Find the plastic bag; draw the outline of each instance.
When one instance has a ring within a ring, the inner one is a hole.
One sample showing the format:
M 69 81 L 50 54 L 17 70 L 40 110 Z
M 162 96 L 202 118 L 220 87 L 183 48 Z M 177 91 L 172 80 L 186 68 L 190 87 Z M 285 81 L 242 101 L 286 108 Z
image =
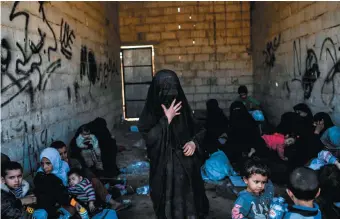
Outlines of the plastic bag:
M 228 176 L 236 175 L 236 174 L 231 165 L 227 157 L 224 153 L 224 152 L 219 150 L 211 155 L 210 157 L 201 168 L 201 173 L 203 180 L 209 180 L 216 181 L 221 180 Z
M 150 191 L 150 189 L 149 185 L 145 185 L 147 186 L 140 187 L 136 189 L 136 193 L 140 195 L 148 195 Z
M 143 161 L 139 161 L 134 163 L 133 163 L 124 168 L 122 168 L 119 170 L 123 173 L 131 174 L 142 173 L 148 172 L 150 168 L 150 166 L 149 162 Z
M 92 219 L 105 219 L 103 218 L 112 219 L 118 219 L 118 217 L 115 211 L 111 209 L 103 209 L 101 212 L 93 216 Z
M 255 121 L 261 122 L 265 121 L 265 119 L 262 111 L 258 110 L 253 110 L 255 111 L 249 111 L 250 115 L 251 114 Z

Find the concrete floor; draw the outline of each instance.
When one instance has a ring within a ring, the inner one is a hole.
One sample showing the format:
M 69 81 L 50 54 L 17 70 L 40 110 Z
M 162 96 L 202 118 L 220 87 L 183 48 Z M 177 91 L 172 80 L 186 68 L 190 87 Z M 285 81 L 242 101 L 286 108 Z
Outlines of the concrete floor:
M 122 167 L 126 166 L 131 163 L 142 160 L 146 160 L 146 152 L 145 148 L 136 146 L 140 145 L 140 141 L 141 137 L 139 133 L 133 133 L 128 131 L 128 126 L 123 125 L 123 126 L 113 132 L 116 138 L 118 146 L 124 146 L 126 150 L 117 154 L 117 163 L 118 167 Z M 155 217 L 153 209 L 151 200 L 149 196 L 143 196 L 135 194 L 128 196 L 124 196 L 123 199 L 132 199 L 132 207 L 127 210 L 122 211 L 118 214 L 120 219 L 154 219 Z M 209 219 L 226 219 L 231 218 L 230 213 L 234 200 L 227 199 L 217 196 L 215 186 L 207 185 L 206 188 L 206 193 L 208 197 L 210 204 L 210 210 Z M 120 175 L 120 177 L 124 177 L 127 179 L 127 183 L 135 188 L 141 186 L 148 184 L 148 174 L 135 176 L 129 175 Z
M 117 146 L 123 146 L 127 149 L 117 154 L 117 164 L 120 168 L 137 161 L 146 160 L 146 153 L 145 146 L 141 142 L 141 137 L 139 133 L 135 133 L 129 132 L 129 127 L 131 123 L 120 126 L 120 128 L 113 131 L 113 134 L 117 141 Z M 230 195 L 230 198 L 224 198 L 216 193 L 216 186 L 212 185 L 206 184 L 206 191 L 210 204 L 210 211 L 208 219 L 226 219 L 231 218 L 231 209 L 236 198 Z M 155 218 L 150 197 L 135 194 L 133 195 L 121 197 L 124 199 L 131 199 L 132 203 L 132 207 L 130 209 L 122 211 L 118 214 L 120 219 L 153 219 Z M 127 183 L 135 188 L 149 184 L 148 183 L 148 174 L 141 175 L 120 175 L 120 177 L 124 177 L 127 179 Z M 276 187 L 276 193 L 284 194 L 283 188 Z

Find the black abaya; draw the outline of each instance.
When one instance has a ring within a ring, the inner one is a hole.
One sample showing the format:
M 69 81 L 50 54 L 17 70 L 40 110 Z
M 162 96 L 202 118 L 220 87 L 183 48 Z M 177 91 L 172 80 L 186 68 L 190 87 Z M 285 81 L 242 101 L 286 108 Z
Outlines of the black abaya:
M 209 213 L 209 203 L 205 193 L 204 183 L 201 177 L 200 172 L 202 149 L 201 145 L 206 131 L 202 128 L 198 128 L 194 120 L 192 111 L 181 87 L 178 77 L 173 71 L 167 70 L 160 70 L 154 77 L 149 89 L 147 99 L 139 121 L 138 127 L 146 142 L 148 156 L 150 160 L 150 194 L 157 218 L 162 219 L 183 219 L 189 217 L 200 218 Z M 170 125 L 160 105 L 163 104 L 168 108 L 174 98 L 176 98 L 176 103 L 180 101 L 182 102 L 181 114 L 174 117 Z M 196 150 L 193 156 L 188 157 L 184 155 L 182 147 L 189 141 L 193 141 L 196 146 Z

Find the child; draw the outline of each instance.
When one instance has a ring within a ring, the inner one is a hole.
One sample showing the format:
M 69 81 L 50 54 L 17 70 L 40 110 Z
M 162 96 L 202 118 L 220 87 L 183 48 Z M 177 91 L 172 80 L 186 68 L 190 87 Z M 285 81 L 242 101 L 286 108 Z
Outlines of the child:
M 280 158 L 285 161 L 289 159 L 284 155 L 284 153 L 285 147 L 289 146 L 295 143 L 296 139 L 292 136 L 288 135 L 284 135 L 279 133 L 275 133 L 271 135 L 266 135 L 266 134 L 262 136 L 268 148 L 277 152 Z
M 80 129 L 80 133 L 76 139 L 76 141 L 77 147 L 81 149 L 81 154 L 84 159 L 87 166 L 87 167 L 91 167 L 94 166 L 99 170 L 103 170 L 103 166 L 101 156 L 101 151 L 98 144 L 98 141 L 95 135 L 91 134 L 89 129 L 88 129 L 86 125 L 83 125 Z
M 96 209 L 94 203 L 96 199 L 95 192 L 93 186 L 89 180 L 81 175 L 81 171 L 82 170 L 74 168 L 76 169 L 71 169 L 69 173 L 68 174 L 69 182 L 69 186 L 68 190 L 70 194 L 76 196 L 77 201 L 83 204 L 89 208 L 90 212 L 92 212 Z
M 70 198 L 66 187 L 68 183 L 67 180 L 67 172 L 69 171 L 69 167 L 67 163 L 61 160 L 59 153 L 56 149 L 52 148 L 46 148 L 41 152 L 40 156 L 40 160 L 41 166 L 38 170 L 36 175 L 34 178 L 34 182 L 35 188 L 34 192 L 37 198 L 37 204 L 38 208 L 43 209 L 48 213 L 48 218 L 58 218 L 58 210 L 61 205 L 64 208 L 69 212 L 72 207 L 70 205 Z M 62 212 L 67 213 L 66 210 Z
M 12 161 L 8 161 L 1 164 L 1 176 L 2 180 L 1 189 L 1 218 L 29 218 L 30 214 L 25 211 L 25 205 L 30 205 L 35 203 L 36 199 L 34 195 L 30 195 L 26 196 L 29 190 L 29 186 L 28 182 L 23 179 L 23 171 L 22 167 L 19 163 Z
M 320 193 L 318 177 L 317 173 L 313 170 L 306 167 L 299 167 L 293 171 L 290 175 L 288 184 L 287 193 L 294 203 L 294 205 L 288 208 L 288 212 L 285 214 L 284 219 L 321 219 L 321 212 L 318 205 L 314 203 L 314 199 L 318 197 Z
M 273 197 L 274 193 L 274 188 L 272 183 L 268 180 L 269 175 L 269 171 L 268 167 L 259 161 L 250 160 L 246 162 L 243 181 L 247 184 L 247 189 L 239 193 L 239 195 L 236 201 L 232 210 L 232 219 L 240 219 L 244 218 L 253 219 L 266 219 L 268 215 L 269 207 L 270 202 Z

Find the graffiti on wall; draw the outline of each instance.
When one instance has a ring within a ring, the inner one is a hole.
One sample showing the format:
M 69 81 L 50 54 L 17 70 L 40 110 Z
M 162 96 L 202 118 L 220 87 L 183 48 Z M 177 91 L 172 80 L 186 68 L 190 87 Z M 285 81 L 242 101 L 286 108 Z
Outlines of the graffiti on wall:
M 329 59 L 330 57 L 331 65 L 331 66 L 326 74 L 326 77 L 323 83 L 322 88 L 322 92 L 321 96 L 322 100 L 325 105 L 329 105 L 333 102 L 335 94 L 335 76 L 340 73 L 340 59 L 338 59 L 337 50 L 337 49 L 332 39 L 328 37 L 323 41 L 320 53 L 320 60 Z M 331 95 L 330 99 L 327 102 L 327 100 L 324 96 L 324 94 L 327 88 L 330 89 Z M 340 51 L 340 46 L 338 49 L 339 53 Z
M 25 3 L 19 2 L 14 2 L 9 17 L 9 22 L 16 22 L 22 25 L 24 31 L 23 38 L 16 38 L 6 37 L 1 39 L 1 94 L 2 96 L 1 107 L 4 107 L 20 94 L 28 94 L 32 105 L 34 102 L 36 93 L 45 91 L 51 82 L 50 77 L 62 67 L 64 61 L 72 60 L 73 52 L 73 45 L 76 39 L 76 33 L 66 20 L 62 18 L 56 23 L 60 23 L 59 33 L 53 29 L 53 25 L 45 12 L 46 2 L 38 2 L 36 8 L 32 7 L 33 13 L 37 14 L 41 20 L 37 22 L 36 18 L 25 10 Z M 104 56 L 107 61 L 97 62 L 94 51 L 90 50 L 86 46 L 82 46 L 80 50 L 81 54 L 81 60 L 80 79 L 86 76 L 92 86 L 96 84 L 106 88 L 112 77 L 118 75 L 118 68 L 116 56 Z M 79 96 L 78 90 L 79 86 L 76 78 L 75 80 L 77 91 L 74 90 L 76 100 Z M 67 88 L 69 101 L 71 100 L 72 92 L 72 85 Z M 32 33 L 38 33 L 34 36 Z M 61 61 L 64 56 L 65 60 Z
M 119 73 L 117 69 L 116 60 L 117 59 L 109 57 L 107 61 L 103 62 L 99 62 L 98 66 L 96 60 L 96 58 L 94 52 L 90 49 L 87 48 L 87 46 L 83 45 L 81 49 L 80 62 L 80 75 L 81 81 L 86 76 L 93 86 L 94 85 L 98 82 L 99 82 L 100 86 L 107 88 L 107 83 L 111 81 L 112 76 L 117 76 Z
M 72 58 L 72 50 L 73 40 L 75 39 L 75 35 L 73 30 L 72 30 L 67 22 L 62 19 L 61 21 L 60 32 L 60 37 L 61 51 L 64 56 L 69 60 Z
M 2 82 L 1 93 L 3 97 L 2 100 L 1 107 L 6 105 L 22 92 L 26 92 L 29 94 L 31 102 L 34 103 L 34 96 L 35 92 L 45 90 L 48 81 L 52 73 L 54 73 L 57 69 L 61 67 L 61 59 L 59 58 L 52 57 L 53 53 L 57 53 L 58 46 L 54 31 L 46 17 L 44 9 L 44 2 L 39 2 L 39 8 L 37 9 L 39 14 L 42 18 L 42 23 L 38 25 L 36 30 L 39 35 L 38 40 L 34 40 L 28 37 L 28 29 L 30 22 L 30 15 L 24 11 L 18 10 L 20 2 L 14 2 L 10 15 L 9 20 L 12 21 L 20 17 L 24 18 L 24 37 L 23 42 L 16 41 L 15 43 L 20 55 L 16 56 L 15 60 L 12 60 L 13 57 L 12 52 L 16 48 L 11 48 L 8 39 L 1 39 L 1 74 Z M 15 61 L 15 69 L 12 71 L 9 70 L 10 61 Z M 50 37 L 53 41 L 51 45 L 47 43 L 46 37 Z M 43 58 L 47 52 L 47 62 L 43 63 Z M 16 88 L 16 92 L 9 92 L 11 88 Z M 8 82 L 4 85 L 4 81 Z
M 23 157 L 23 164 L 24 170 L 30 173 L 30 174 L 34 173 L 38 163 L 39 163 L 39 156 L 41 149 L 47 147 L 51 143 L 49 140 L 53 141 L 53 139 L 49 139 L 49 134 L 48 129 L 45 128 L 40 131 L 36 132 L 36 127 L 33 125 L 28 125 L 26 121 L 19 119 L 16 124 L 10 123 L 9 127 L 6 127 L 10 130 L 3 130 L 1 133 L 1 142 L 6 142 L 12 139 L 15 136 L 10 136 L 9 132 L 10 133 L 21 136 L 21 146 Z
M 336 86 L 335 77 L 340 71 L 340 61 L 337 54 L 340 50 L 340 48 L 336 48 L 335 44 L 331 38 L 328 37 L 322 41 L 319 57 L 313 48 L 306 48 L 306 55 L 305 59 L 302 58 L 301 39 L 298 39 L 293 42 L 293 73 L 292 77 L 289 81 L 285 81 L 283 85 L 283 89 L 287 92 L 289 98 L 291 90 L 290 85 L 292 82 L 296 82 L 300 83 L 303 93 L 305 101 L 310 98 L 313 90 L 314 84 L 319 80 L 321 75 L 323 75 L 324 80 L 319 82 L 322 84 L 321 90 L 320 97 L 325 106 L 331 106 L 333 102 L 335 96 Z M 319 62 L 327 60 L 327 68 L 326 72 L 321 72 L 319 66 Z M 302 65 L 305 64 L 304 70 Z M 303 64 L 303 59 L 305 61 Z
M 274 40 L 267 43 L 266 46 L 265 50 L 262 51 L 262 55 L 263 54 L 265 59 L 264 60 L 264 64 L 269 67 L 273 67 L 275 63 L 276 59 L 275 54 L 276 50 L 279 48 L 281 39 L 281 34 L 278 35 L 278 36 L 274 38 Z

